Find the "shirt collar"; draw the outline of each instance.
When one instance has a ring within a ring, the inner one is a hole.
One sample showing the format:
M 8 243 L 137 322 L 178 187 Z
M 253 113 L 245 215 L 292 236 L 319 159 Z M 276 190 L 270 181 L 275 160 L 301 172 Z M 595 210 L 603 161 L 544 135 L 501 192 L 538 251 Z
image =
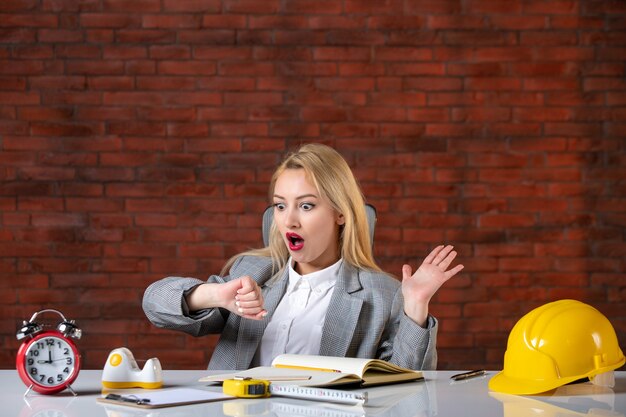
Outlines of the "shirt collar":
M 343 261 L 341 258 L 335 263 L 321 270 L 304 275 L 300 275 L 293 267 L 294 261 L 290 257 L 288 262 L 289 268 L 289 282 L 287 292 L 291 291 L 298 282 L 302 279 L 306 280 L 310 284 L 311 288 L 328 288 L 335 285 L 341 265 Z

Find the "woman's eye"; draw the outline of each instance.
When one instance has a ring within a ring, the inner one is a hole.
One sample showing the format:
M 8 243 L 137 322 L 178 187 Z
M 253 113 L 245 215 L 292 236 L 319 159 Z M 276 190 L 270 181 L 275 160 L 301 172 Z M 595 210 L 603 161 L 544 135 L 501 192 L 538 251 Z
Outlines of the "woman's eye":
M 306 211 L 308 211 L 314 208 L 315 205 L 310 203 L 302 203 L 301 206 L 302 209 Z
M 283 203 L 275 203 L 274 205 L 275 209 L 280 210 L 278 211 L 282 211 L 285 207 L 285 204 Z

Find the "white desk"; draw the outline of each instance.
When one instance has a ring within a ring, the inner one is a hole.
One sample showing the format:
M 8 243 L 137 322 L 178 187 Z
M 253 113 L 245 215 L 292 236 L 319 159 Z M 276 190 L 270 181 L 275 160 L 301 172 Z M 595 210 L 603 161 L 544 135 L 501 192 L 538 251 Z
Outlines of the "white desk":
M 602 388 L 586 383 L 562 387 L 548 395 L 523 397 L 492 393 L 487 388 L 488 379 L 496 373 L 490 370 L 487 376 L 454 383 L 450 382 L 449 377 L 455 372 L 445 371 L 425 371 L 425 381 L 367 389 L 372 406 L 331 405 L 302 400 L 276 397 L 265 399 L 239 399 L 210 403 L 150 410 L 144 410 L 127 407 L 103 405 L 94 400 L 101 395 L 101 371 L 83 370 L 72 387 L 79 394 L 76 398 L 66 391 L 54 396 L 43 396 L 32 392 L 23 399 L 26 388 L 19 379 L 15 370 L 0 370 L 0 415 L 7 417 L 207 417 L 230 416 L 234 417 L 255 416 L 273 417 L 295 416 L 336 417 L 374 416 L 493 416 L 518 417 L 541 416 L 577 417 L 584 416 L 626 416 L 626 372 L 619 372 L 616 376 L 616 386 L 612 389 Z M 164 371 L 165 388 L 188 385 L 204 386 L 196 381 L 208 371 Z M 208 389 L 219 390 L 220 386 Z

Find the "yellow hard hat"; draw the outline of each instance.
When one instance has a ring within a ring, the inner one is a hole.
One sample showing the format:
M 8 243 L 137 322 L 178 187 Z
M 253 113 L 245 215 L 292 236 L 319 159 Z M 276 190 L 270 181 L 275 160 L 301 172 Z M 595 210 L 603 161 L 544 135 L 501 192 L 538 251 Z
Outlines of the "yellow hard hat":
M 590 378 L 596 375 L 616 369 L 625 364 L 625 357 L 619 347 L 615 331 L 608 319 L 596 309 L 584 303 L 574 300 L 559 300 L 539 307 L 531 311 L 519 320 L 510 333 L 504 358 L 504 369 L 493 377 L 489 382 L 489 388 L 494 391 L 512 394 L 526 395 L 544 392 L 583 378 Z

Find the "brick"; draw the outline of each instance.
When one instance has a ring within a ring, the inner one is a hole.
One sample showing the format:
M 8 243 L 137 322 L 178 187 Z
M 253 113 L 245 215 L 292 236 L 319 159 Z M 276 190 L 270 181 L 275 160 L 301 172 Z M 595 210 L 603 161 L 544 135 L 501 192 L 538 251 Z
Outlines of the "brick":
M 216 67 L 215 63 L 207 61 L 205 62 L 187 62 L 183 63 L 178 61 L 160 61 L 157 65 L 157 71 L 159 74 L 174 75 L 211 75 L 216 73 Z
M 308 21 L 308 27 L 312 29 L 350 29 L 361 28 L 366 24 L 366 20 L 365 16 L 357 16 L 353 15 L 349 16 L 329 16 L 320 15 L 316 16 L 309 16 Z
M 146 168 L 144 169 L 140 169 L 137 174 L 137 179 L 143 181 L 167 181 L 187 182 L 195 180 L 195 175 L 192 170 L 180 168 L 171 168 L 165 169 L 161 168 L 157 169 Z M 167 194 L 171 194 L 169 190 Z
M 604 26 L 604 18 L 597 16 L 584 16 L 552 15 L 549 18 L 549 27 L 556 29 L 602 29 Z
M 175 42 L 175 33 L 167 30 L 153 29 L 145 29 L 141 30 L 137 29 L 121 29 L 116 32 L 116 39 L 122 43 L 136 43 L 159 44 L 170 44 Z
M 188 141 L 187 148 L 193 152 L 236 152 L 241 150 L 241 140 L 237 138 L 229 138 L 223 137 L 218 140 L 214 139 L 193 139 Z
M 141 19 L 139 15 L 124 14 L 116 13 L 82 13 L 80 16 L 80 26 L 86 28 L 113 28 L 115 29 L 133 27 L 140 27 L 141 23 Z
M 264 121 L 291 120 L 295 117 L 296 111 L 295 109 L 288 107 L 280 107 L 275 106 L 271 107 L 255 107 L 250 110 L 249 117 L 250 121 Z
M 23 11 L 27 11 L 35 9 L 37 5 L 38 1 L 34 0 L 5 0 L 0 6 L 0 11 L 5 12 Z
M 371 106 L 353 109 L 350 114 L 353 120 L 362 121 L 366 121 L 373 122 L 371 121 L 384 122 L 402 122 L 407 120 L 406 112 L 404 108 L 396 108 L 385 105 L 378 106 Z M 386 101 L 384 97 L 379 97 L 378 100 Z M 415 103 L 415 105 L 420 105 L 420 103 Z
M 103 153 L 101 156 L 100 166 L 105 166 L 110 165 L 117 166 L 117 165 L 124 166 L 136 166 L 153 163 L 156 161 L 157 155 L 150 154 L 144 153 Z
M 36 105 L 40 103 L 40 94 L 37 92 L 4 92 L 0 91 L 0 103 L 11 103 L 18 106 L 31 105 Z
M 543 29 L 547 28 L 547 21 L 545 16 L 539 15 L 510 15 L 493 15 L 488 17 L 495 28 L 509 30 L 522 30 Z
M 85 62 L 76 61 L 72 62 L 68 62 L 66 68 L 67 73 L 72 74 L 99 75 L 120 75 L 124 73 L 124 63 L 120 61 L 108 61 L 104 62 L 92 61 Z
M 267 125 L 263 123 L 249 123 L 245 125 L 226 123 L 221 124 L 213 124 L 211 127 L 211 135 L 220 136 L 241 136 L 239 135 L 248 136 L 267 136 Z
M 139 0 L 135 1 L 127 0 L 105 0 L 103 6 L 103 10 L 113 12 L 157 12 L 161 10 L 160 1 L 158 0 Z
M 83 32 L 71 30 L 55 29 L 38 29 L 38 41 L 46 43 L 72 43 L 84 41 L 84 36 Z
M 463 82 L 460 78 L 444 77 L 404 77 L 404 89 L 426 91 L 450 91 L 461 90 L 463 87 Z
M 373 16 L 367 18 L 367 27 L 380 30 L 412 30 L 416 28 L 425 26 L 425 20 L 423 17 L 413 16 L 399 16 Z
M 355 14 L 387 14 L 391 10 L 396 10 L 401 9 L 401 0 L 384 0 L 380 2 L 374 3 L 364 0 L 346 0 L 345 5 L 345 12 L 350 14 L 354 13 Z
M 168 123 L 167 128 L 167 136 L 184 137 L 203 137 L 208 135 L 209 131 L 209 125 L 202 123 Z
M 178 151 L 182 149 L 184 145 L 184 138 L 170 138 L 154 137 L 150 138 L 142 137 L 126 137 L 123 141 L 124 148 L 130 151 Z
M 211 31 L 203 30 L 183 30 L 176 32 L 180 42 L 192 44 L 204 44 L 227 45 L 232 45 L 236 43 L 236 35 L 239 33 L 232 30 L 223 29 L 221 30 L 216 29 Z M 161 34 L 168 37 L 163 42 L 171 43 L 168 35 L 170 31 Z
M 148 47 L 149 57 L 155 59 L 186 59 L 191 57 L 191 48 L 187 45 L 152 45 Z
M 513 119 L 524 122 L 527 122 L 564 121 L 572 120 L 573 116 L 571 109 L 567 108 L 543 108 L 541 109 L 516 109 L 513 113 Z
M 562 32 L 557 32 L 547 33 L 543 31 L 525 31 L 520 34 L 519 44 L 522 45 L 545 46 L 553 46 L 578 45 L 578 38 L 577 34 L 570 31 Z
M 454 108 L 452 111 L 452 121 L 473 122 L 498 122 L 508 121 L 512 118 L 510 110 L 505 108 L 495 108 L 473 109 Z
M 359 61 L 368 61 L 371 57 L 371 49 L 364 47 L 315 47 L 312 52 L 312 58 L 316 61 Z
M 580 10 L 578 4 L 578 2 L 570 0 L 560 0 L 547 3 L 535 0 L 523 4 L 523 12 L 530 14 L 577 14 Z
M 517 78 L 495 77 L 486 77 L 484 78 L 466 78 L 464 81 L 464 89 L 469 90 L 502 90 L 507 91 L 516 90 L 520 90 L 522 86 L 521 80 Z
M 100 121 L 123 120 L 132 120 L 135 116 L 135 109 L 118 107 L 95 106 L 91 106 L 78 109 L 77 116 L 82 120 L 96 120 Z
M 22 27 L 53 28 L 58 26 L 58 16 L 51 14 L 4 14 L 0 23 L 0 27 Z

